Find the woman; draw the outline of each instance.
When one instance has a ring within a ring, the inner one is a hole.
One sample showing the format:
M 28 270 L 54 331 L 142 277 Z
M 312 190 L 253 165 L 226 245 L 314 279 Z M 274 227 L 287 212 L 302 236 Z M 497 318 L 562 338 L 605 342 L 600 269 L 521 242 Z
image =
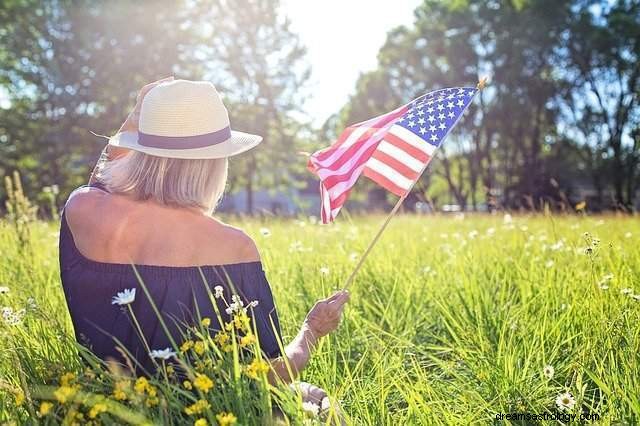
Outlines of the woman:
M 227 112 L 214 86 L 210 83 L 175 80 L 171 77 L 147 85 L 139 93 L 136 105 L 116 136 L 110 139 L 87 186 L 77 189 L 69 198 L 63 212 L 60 237 L 60 262 L 62 283 L 77 339 L 101 358 L 123 361 L 116 339 L 131 353 L 142 370 L 151 371 L 154 367 L 148 351 L 171 347 L 171 338 L 180 342 L 180 328 L 177 320 L 188 323 L 197 316 L 217 318 L 208 294 L 217 285 L 222 286 L 227 300 L 236 291 L 244 303 L 259 302 L 251 311 L 263 352 L 271 361 L 270 378 L 291 381 L 305 366 L 318 339 L 336 329 L 349 294 L 344 290 L 316 303 L 308 314 L 295 338 L 281 351 L 278 316 L 255 243 L 243 232 L 211 217 L 223 193 L 227 176 L 227 158 L 244 152 L 258 144 L 262 137 L 230 130 Z M 129 306 L 138 321 L 144 340 L 139 338 L 127 312 L 118 304 L 127 304 L 132 298 L 113 298 L 116 294 L 128 289 L 137 289 L 137 296 Z M 143 282 L 169 329 L 168 337 L 141 288 L 138 278 Z M 303 385 L 307 399 L 319 402 L 327 395 L 318 387 Z M 218 306 L 224 318 L 226 306 Z

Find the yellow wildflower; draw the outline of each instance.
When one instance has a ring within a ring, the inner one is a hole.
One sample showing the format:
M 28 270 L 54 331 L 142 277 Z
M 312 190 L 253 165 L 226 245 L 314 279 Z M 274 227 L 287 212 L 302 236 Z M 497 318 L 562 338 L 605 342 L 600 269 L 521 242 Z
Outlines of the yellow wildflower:
M 53 403 L 46 401 L 44 401 L 40 404 L 38 416 L 42 417 L 46 415 L 50 412 L 53 407 Z
M 93 419 L 97 417 L 100 413 L 105 412 L 107 411 L 107 407 L 106 404 L 102 403 L 97 403 L 90 409 L 89 413 L 89 417 Z
M 196 376 L 195 380 L 193 381 L 193 385 L 199 390 L 206 393 L 207 392 L 213 387 L 213 382 L 210 378 L 203 374 L 197 373 Z
M 63 374 L 60 378 L 60 382 L 61 386 L 70 386 L 75 379 L 75 374 L 70 372 Z
M 246 369 L 246 373 L 249 377 L 253 379 L 257 379 L 259 375 L 269 372 L 269 364 L 263 360 L 258 359 L 254 359 L 251 363 Z
M 183 383 L 184 388 L 188 390 L 191 390 L 192 388 L 192 384 L 189 380 L 185 380 Z
M 250 320 L 248 316 L 243 312 L 234 316 L 233 321 L 233 323 L 238 330 L 244 329 L 248 329 L 250 324 Z
M 227 426 L 235 424 L 237 420 L 236 416 L 229 412 L 229 413 L 222 412 L 216 415 L 216 421 L 217 419 L 219 425 L 222 426 Z
M 249 333 L 247 334 L 241 338 L 240 342 L 240 346 L 243 347 L 250 345 L 256 342 L 256 338 L 254 334 L 253 333 Z
M 227 333 L 223 332 L 220 332 L 215 335 L 214 340 L 218 345 L 223 346 L 229 341 L 230 337 Z
M 200 418 L 194 422 L 194 426 L 208 426 L 208 423 L 206 419 L 204 418 Z
M 141 377 L 137 379 L 135 383 L 134 388 L 136 392 L 137 393 L 141 395 L 144 394 L 144 393 L 147 388 L 149 384 L 147 379 L 145 377 Z
M 184 342 L 183 343 L 180 348 L 180 351 L 184 353 L 185 352 L 186 352 L 194 346 L 194 342 L 192 340 L 188 340 Z
M 229 352 L 233 351 L 233 345 L 231 344 L 229 344 L 222 347 L 222 348 L 224 352 Z
M 174 367 L 172 365 L 168 365 L 166 368 L 166 370 L 167 374 L 171 375 L 172 374 L 175 372 Z
M 230 331 L 229 332 L 233 330 L 234 328 L 233 322 L 228 322 L 230 323 L 226 323 L 224 327 L 226 331 Z
M 127 393 L 129 389 L 130 385 L 128 381 L 124 380 L 115 383 L 113 394 L 115 399 L 121 401 L 126 400 L 127 398 Z
M 191 415 L 198 414 L 210 408 L 210 405 L 208 401 L 201 399 L 195 403 L 185 408 L 185 412 L 187 415 Z
M 205 344 L 203 341 L 199 341 L 194 344 L 194 350 L 198 355 L 202 355 L 205 351 Z
M 76 389 L 72 387 L 68 386 L 60 386 L 55 392 L 54 390 L 54 395 L 59 402 L 63 404 L 67 402 L 68 400 L 72 398 L 76 391 Z
M 204 318 L 203 318 L 201 322 L 202 326 L 207 327 L 209 327 L 211 323 L 211 319 L 206 317 Z
M 24 403 L 25 399 L 25 396 L 23 391 L 22 390 L 18 390 L 15 394 L 15 402 L 16 406 L 20 406 Z
M 151 407 L 157 405 L 159 402 L 159 400 L 157 396 L 156 397 L 154 392 L 154 395 L 151 395 L 146 399 L 145 404 L 147 407 Z

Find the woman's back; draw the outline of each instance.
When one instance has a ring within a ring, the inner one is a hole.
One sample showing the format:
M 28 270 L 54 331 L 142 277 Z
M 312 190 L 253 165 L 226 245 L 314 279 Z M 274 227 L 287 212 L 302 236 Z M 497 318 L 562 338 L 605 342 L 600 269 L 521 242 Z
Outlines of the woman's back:
M 100 358 L 125 361 L 116 347 L 121 345 L 148 372 L 154 366 L 148 355 L 149 350 L 172 348 L 172 338 L 179 346 L 185 325 L 197 323 L 199 318 L 210 317 L 212 330 L 219 330 L 216 307 L 224 322 L 229 319 L 225 310 L 233 294 L 237 293 L 246 305 L 255 300 L 260 302 L 250 313 L 254 319 L 263 351 L 270 359 L 279 356 L 279 326 L 271 292 L 253 242 L 240 231 L 190 210 L 166 207 L 150 202 L 138 202 L 94 188 L 83 187 L 72 195 L 63 213 L 60 236 L 60 262 L 61 276 L 67 302 L 78 341 L 88 347 Z M 112 300 L 116 293 L 136 288 L 136 299 L 129 305 L 112 304 Z M 222 286 L 225 297 L 211 301 L 215 286 Z M 149 299 L 155 304 L 169 331 L 167 335 Z M 140 335 L 132 314 L 138 322 L 144 339 Z
M 67 221 L 73 233 L 76 246 L 86 257 L 101 262 L 172 266 L 214 265 L 259 261 L 259 255 L 251 238 L 239 230 L 220 222 L 196 209 L 176 208 L 162 205 L 152 201 L 135 201 L 126 196 L 110 194 L 98 188 L 92 187 L 85 187 L 76 191 L 69 200 L 65 209 Z

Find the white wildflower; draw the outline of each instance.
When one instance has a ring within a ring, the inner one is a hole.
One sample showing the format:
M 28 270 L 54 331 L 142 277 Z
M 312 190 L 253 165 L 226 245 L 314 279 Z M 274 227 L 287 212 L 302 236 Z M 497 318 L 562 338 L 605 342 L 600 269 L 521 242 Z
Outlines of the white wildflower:
M 330 272 L 329 268 L 325 266 L 321 266 L 319 270 L 320 274 L 324 275 L 328 275 Z
M 352 261 L 352 262 L 357 260 L 359 256 L 358 255 L 357 253 L 353 252 L 349 255 L 349 260 Z
M 552 379 L 554 376 L 555 372 L 554 367 L 550 365 L 546 365 L 543 369 L 543 372 L 544 376 L 550 379 Z
M 0 286 L 0 294 L 4 294 L 8 293 L 10 289 L 9 288 L 9 287 L 4 286 Z
M 495 234 L 495 228 L 491 227 L 486 230 L 486 234 L 489 236 L 491 236 Z
M 559 394 L 556 398 L 555 402 L 559 409 L 566 411 L 572 410 L 576 403 L 576 400 L 570 392 L 564 392 L 566 393 Z
M 27 306 L 32 309 L 38 308 L 34 298 L 33 297 L 29 297 L 27 300 Z
M 545 263 L 545 267 L 548 268 L 552 268 L 554 266 L 554 262 L 553 260 L 549 260 Z
M 244 304 L 240 297 L 237 295 L 232 295 L 231 300 L 232 298 L 232 302 L 225 311 L 226 313 L 230 315 L 236 312 L 245 311 Z
M 150 357 L 157 359 L 161 359 L 166 360 L 172 357 L 176 356 L 176 352 L 172 351 L 171 348 L 164 348 L 166 349 L 158 350 L 152 350 L 149 354 Z
M 135 300 L 136 290 L 135 288 L 131 289 L 126 289 L 121 292 L 118 292 L 117 295 L 112 298 L 112 304 L 124 305 L 131 304 Z
M 635 295 L 631 295 L 630 297 L 638 301 L 640 301 L 640 294 L 633 294 Z
M 628 239 L 632 237 L 632 233 L 630 232 L 626 232 L 624 236 Z
M 258 300 L 254 300 L 249 303 L 248 307 L 254 308 L 258 306 L 259 305 L 259 301 Z
M 302 404 L 302 408 L 305 413 L 312 417 L 316 417 L 318 415 L 320 407 L 318 405 L 311 402 L 303 402 Z
M 216 285 L 214 288 L 214 297 L 217 299 L 222 297 L 224 293 L 223 287 L 219 285 Z
M 549 246 L 549 249 L 553 251 L 557 251 L 562 249 L 564 246 L 564 242 L 565 241 L 561 240 Z
M 471 239 L 475 239 L 478 235 L 479 234 L 477 230 L 473 230 L 468 233 L 468 237 Z
M 629 294 L 633 293 L 633 289 L 629 288 L 623 288 L 621 291 L 622 294 Z
M 507 213 L 508 214 L 504 214 L 503 219 L 503 223 L 506 224 L 510 224 L 514 221 L 513 220 L 511 215 Z
M 265 237 L 269 237 L 271 234 L 270 230 L 267 228 L 263 227 L 258 231 Z

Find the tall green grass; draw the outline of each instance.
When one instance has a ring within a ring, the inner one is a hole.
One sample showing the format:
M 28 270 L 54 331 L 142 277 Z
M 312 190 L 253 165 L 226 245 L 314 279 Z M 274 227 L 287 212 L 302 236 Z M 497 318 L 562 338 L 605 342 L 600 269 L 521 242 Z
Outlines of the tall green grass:
M 555 413 L 555 398 L 568 390 L 577 401 L 572 414 L 589 413 L 600 416 L 599 424 L 639 423 L 640 419 L 640 220 L 627 217 L 506 217 L 501 216 L 401 216 L 394 219 L 351 288 L 352 298 L 340 329 L 320 344 L 302 379 L 319 385 L 341 404 L 348 424 L 494 424 L 496 413 Z M 0 285 L 10 289 L 0 296 L 0 306 L 27 310 L 19 325 L 0 325 L 3 343 L 0 352 L 0 421 L 37 422 L 36 405 L 15 406 L 15 389 L 49 383 L 63 372 L 80 368 L 77 354 L 71 339 L 71 328 L 59 280 L 57 260 L 57 223 L 36 222 L 30 229 L 31 247 L 26 255 L 9 223 L 0 224 Z M 229 222 L 245 229 L 257 241 L 272 286 L 286 337 L 292 337 L 310 306 L 344 281 L 381 222 L 383 217 L 343 217 L 327 228 L 308 220 L 257 220 L 229 218 Z M 553 366 L 553 378 L 543 375 L 544 366 Z

